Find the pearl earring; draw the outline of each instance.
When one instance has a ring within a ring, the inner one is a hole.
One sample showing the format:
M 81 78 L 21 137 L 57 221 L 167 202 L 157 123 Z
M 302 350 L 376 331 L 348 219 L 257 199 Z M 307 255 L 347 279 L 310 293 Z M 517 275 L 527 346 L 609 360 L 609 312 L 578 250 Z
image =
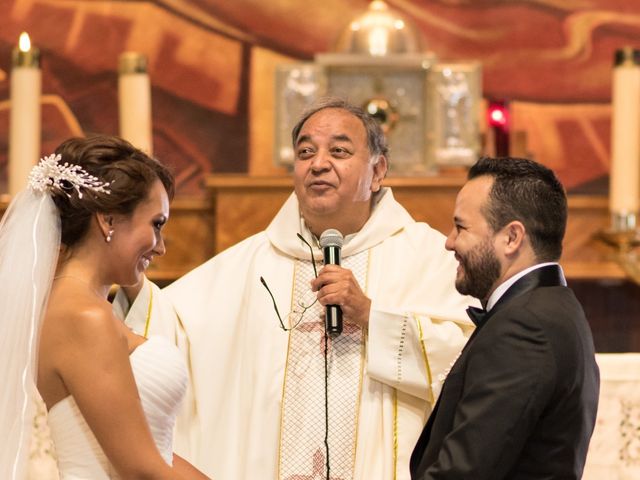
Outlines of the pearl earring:
M 114 232 L 113 228 L 112 230 L 111 228 L 105 238 L 105 241 L 108 243 L 110 243 L 112 239 L 112 236 Z

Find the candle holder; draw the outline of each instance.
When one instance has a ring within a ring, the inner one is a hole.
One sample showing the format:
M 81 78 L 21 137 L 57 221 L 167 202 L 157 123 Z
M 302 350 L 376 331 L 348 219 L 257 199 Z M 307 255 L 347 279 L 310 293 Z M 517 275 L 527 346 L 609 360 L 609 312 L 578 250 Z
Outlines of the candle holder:
M 41 59 L 40 50 L 36 47 L 32 47 L 25 51 L 15 47 L 12 51 L 12 67 L 29 67 L 38 68 L 40 65 L 40 57 Z
M 640 231 L 637 227 L 637 220 L 638 214 L 634 212 L 627 213 L 611 213 L 611 228 L 599 232 L 599 238 L 609 245 L 614 247 L 620 252 L 626 252 L 634 249 L 640 245 Z
M 138 52 L 128 51 L 121 54 L 118 59 L 118 70 L 120 74 L 126 74 L 147 73 L 147 67 L 148 63 L 147 58 L 144 54 Z
M 40 49 L 32 45 L 29 35 L 25 32 L 22 32 L 19 37 L 18 46 L 12 50 L 12 66 L 15 67 L 39 68 L 40 64 Z
M 640 285 L 640 257 L 637 250 L 640 245 L 640 231 L 637 227 L 637 219 L 638 215 L 635 211 L 631 213 L 612 213 L 611 220 L 611 228 L 600 232 L 598 236 L 602 241 L 615 249 L 613 259 L 621 266 L 625 273 L 631 280 Z

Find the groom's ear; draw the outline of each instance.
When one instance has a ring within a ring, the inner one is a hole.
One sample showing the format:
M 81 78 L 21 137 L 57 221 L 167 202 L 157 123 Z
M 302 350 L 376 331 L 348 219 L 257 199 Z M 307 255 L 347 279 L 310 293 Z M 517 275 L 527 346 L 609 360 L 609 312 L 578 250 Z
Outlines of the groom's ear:
M 505 248 L 505 253 L 508 255 L 518 252 L 523 246 L 526 235 L 526 228 L 522 222 L 515 220 L 504 227 L 505 237 L 506 241 Z

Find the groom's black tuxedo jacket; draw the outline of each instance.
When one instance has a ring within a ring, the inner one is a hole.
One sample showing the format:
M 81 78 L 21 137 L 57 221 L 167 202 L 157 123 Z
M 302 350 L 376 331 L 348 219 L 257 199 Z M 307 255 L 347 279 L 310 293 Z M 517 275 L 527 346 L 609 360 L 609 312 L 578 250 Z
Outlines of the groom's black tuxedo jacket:
M 582 309 L 572 291 L 566 287 L 558 265 L 548 265 L 532 271 L 514 283 L 480 323 L 448 375 L 436 406 L 425 427 L 411 457 L 411 480 L 457 479 L 461 480 L 540 479 L 581 479 L 589 441 L 595 422 L 599 388 L 599 372 L 596 364 L 592 336 Z

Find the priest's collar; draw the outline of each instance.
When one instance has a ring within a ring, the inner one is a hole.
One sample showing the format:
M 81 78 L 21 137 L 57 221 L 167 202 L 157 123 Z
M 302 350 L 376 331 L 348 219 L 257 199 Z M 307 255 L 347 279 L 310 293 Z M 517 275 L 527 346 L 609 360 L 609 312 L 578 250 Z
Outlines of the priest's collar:
M 320 241 L 318 237 L 309 230 L 304 219 L 300 214 L 300 231 L 302 235 L 305 239 L 311 245 L 315 248 L 320 249 Z M 358 232 L 354 232 L 356 233 L 349 234 L 343 237 L 343 241 L 342 248 L 345 248 L 352 239 L 356 236 Z
M 315 248 L 320 249 L 320 241 L 318 237 L 310 231 L 302 214 L 299 215 L 300 225 L 300 231 L 303 237 Z M 387 189 L 382 189 L 372 195 L 372 201 L 370 218 L 372 217 L 382 198 L 385 194 Z M 343 239 L 342 249 L 346 248 L 351 240 L 355 238 L 359 231 L 344 236 Z
M 409 214 L 394 198 L 391 189 L 384 186 L 375 196 L 370 217 L 360 231 L 346 236 L 342 249 L 342 257 L 346 257 L 368 249 L 380 243 L 404 228 L 416 222 Z M 266 230 L 266 234 L 273 246 L 288 255 L 303 259 L 309 256 L 308 248 L 295 234 L 300 233 L 313 247 L 318 247 L 318 241 L 310 232 L 300 214 L 297 197 L 292 193 Z M 321 259 L 321 253 L 319 249 L 314 254 Z

